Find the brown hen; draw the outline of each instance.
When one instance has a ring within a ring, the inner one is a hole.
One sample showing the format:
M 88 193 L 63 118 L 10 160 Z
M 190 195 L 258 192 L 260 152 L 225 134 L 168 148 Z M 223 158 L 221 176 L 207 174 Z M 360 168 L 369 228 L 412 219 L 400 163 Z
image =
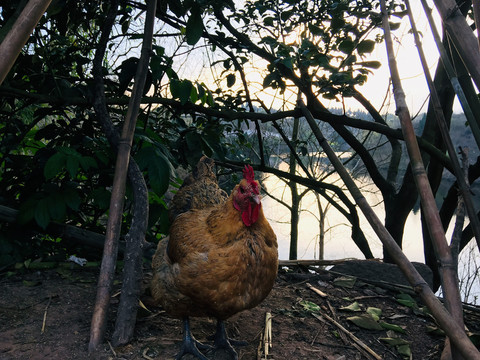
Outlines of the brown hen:
M 215 335 L 215 348 L 224 348 L 237 360 L 238 356 L 226 334 L 224 320 L 241 311 L 255 307 L 268 295 L 272 288 L 277 274 L 278 256 L 276 236 L 264 215 L 260 200 L 260 187 L 250 166 L 246 166 L 243 172 L 244 178 L 237 184 L 228 198 L 222 202 L 199 209 L 193 208 L 176 216 L 170 230 L 170 236 L 160 242 L 152 262 L 153 271 L 152 294 L 154 298 L 170 315 L 183 319 L 184 325 L 184 335 L 182 347 L 177 357 L 178 360 L 185 354 L 190 353 L 203 360 L 207 359 L 198 348 L 202 349 L 209 348 L 198 342 L 191 334 L 189 326 L 189 317 L 213 317 L 217 319 L 217 331 Z M 202 193 L 205 183 L 212 185 L 210 175 L 210 180 L 199 179 L 193 175 L 185 187 L 194 186 L 197 179 Z M 202 158 L 198 166 L 211 172 L 210 162 Z M 210 204 L 206 199 L 186 200 L 187 203 Z M 220 194 L 211 186 L 213 198 Z M 182 191 L 194 197 L 191 191 Z M 182 196 L 180 189 L 176 196 Z

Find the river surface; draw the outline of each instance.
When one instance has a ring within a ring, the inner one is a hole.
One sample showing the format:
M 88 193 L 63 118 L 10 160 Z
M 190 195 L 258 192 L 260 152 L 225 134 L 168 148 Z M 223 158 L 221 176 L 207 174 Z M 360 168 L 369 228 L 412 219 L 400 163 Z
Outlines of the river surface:
M 330 206 L 326 209 L 325 224 L 326 228 L 324 250 L 324 259 L 331 260 L 349 258 L 355 258 L 364 259 L 363 255 L 353 242 L 351 238 L 351 228 L 346 219 L 334 207 Z M 298 259 L 319 259 L 319 234 L 318 207 L 317 199 L 313 192 L 310 192 L 302 198 L 301 205 L 302 209 L 299 222 Z M 290 210 L 271 197 L 265 195 L 262 201 L 265 213 L 277 235 L 279 246 L 279 258 L 285 260 L 289 258 L 290 236 Z M 480 303 L 480 289 L 479 280 L 478 273 L 480 266 L 480 258 L 478 250 L 473 241 L 470 246 L 462 252 L 460 258 L 459 275 L 464 291 L 468 293 L 463 297 L 471 303 Z M 422 232 L 420 212 L 409 214 L 405 227 L 403 242 L 403 251 L 410 261 L 424 262 Z M 384 210 L 381 196 L 375 186 L 366 182 L 356 180 L 357 185 L 361 188 L 363 194 L 381 221 L 384 221 Z M 268 193 L 288 204 L 292 204 L 290 192 L 283 181 L 273 175 L 264 179 L 263 185 Z M 359 209 L 358 209 L 361 225 L 375 258 L 383 258 L 382 244 Z M 454 221 L 453 219 L 446 235 L 447 241 L 450 241 Z M 340 186 L 340 179 L 330 176 L 329 180 Z M 281 163 L 280 169 L 286 171 L 287 164 Z M 322 197 L 321 202 L 323 208 L 327 207 L 327 203 Z M 468 219 L 464 222 L 468 225 Z

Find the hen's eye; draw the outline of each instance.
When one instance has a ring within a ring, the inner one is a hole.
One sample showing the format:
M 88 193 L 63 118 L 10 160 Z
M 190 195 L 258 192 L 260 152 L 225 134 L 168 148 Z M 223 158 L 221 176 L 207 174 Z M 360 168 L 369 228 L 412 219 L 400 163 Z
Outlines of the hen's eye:
M 240 187 L 240 191 L 243 195 L 245 193 L 245 189 L 242 187 Z

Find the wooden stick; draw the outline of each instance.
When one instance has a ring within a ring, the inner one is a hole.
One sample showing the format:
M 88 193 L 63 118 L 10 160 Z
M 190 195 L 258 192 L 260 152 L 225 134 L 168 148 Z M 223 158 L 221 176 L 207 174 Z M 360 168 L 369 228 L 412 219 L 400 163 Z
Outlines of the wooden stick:
M 41 334 L 43 334 L 45 330 L 46 324 L 47 312 L 52 299 L 53 298 L 49 297 L 49 300 L 46 306 L 43 318 L 43 321 L 41 330 Z
M 342 325 L 326 314 L 319 315 L 314 313 L 312 313 L 312 315 L 321 321 L 322 319 L 320 318 L 324 317 L 332 323 L 349 336 L 352 340 L 376 359 L 378 360 L 382 360 L 382 357 L 379 355 L 369 347 L 352 333 L 342 326 Z
M 324 298 L 327 297 L 328 297 L 328 295 L 320 290 L 313 286 L 309 283 L 305 283 L 307 284 L 305 285 L 313 291 L 320 296 Z
M 323 266 L 340 264 L 351 260 L 357 260 L 359 259 L 351 258 L 344 258 L 346 259 L 330 260 L 279 260 L 279 266 Z
M 260 333 L 260 340 L 258 344 L 257 350 L 257 354 L 256 359 L 258 360 L 262 360 L 262 350 L 264 337 L 264 333 Z
M 269 350 L 272 346 L 272 316 L 270 312 L 266 312 L 265 322 L 264 343 L 264 355 L 265 359 L 267 359 L 269 352 Z

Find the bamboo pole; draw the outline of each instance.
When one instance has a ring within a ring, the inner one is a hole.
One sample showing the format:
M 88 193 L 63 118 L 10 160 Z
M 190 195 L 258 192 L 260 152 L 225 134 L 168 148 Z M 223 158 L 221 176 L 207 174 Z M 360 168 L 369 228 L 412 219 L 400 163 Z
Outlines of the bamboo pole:
M 22 48 L 26 43 L 33 30 L 45 12 L 52 0 L 30 0 L 23 10 L 11 29 L 0 44 L 0 85 L 1 85 L 11 69 Z
M 406 105 L 405 96 L 403 91 L 394 53 L 385 0 L 381 0 L 381 5 L 383 25 L 385 36 L 385 40 L 396 105 L 397 113 L 400 120 L 405 141 L 410 159 L 410 163 L 418 191 L 420 196 L 422 207 L 437 259 L 440 263 L 440 273 L 447 307 L 460 331 L 466 336 L 463 326 L 462 315 L 462 307 L 458 284 L 456 269 L 450 249 L 446 240 L 441 221 L 433 194 L 428 179 L 423 163 L 408 109 Z M 452 357 L 457 358 L 460 351 L 458 344 L 452 342 Z M 439 101 L 437 96 L 435 104 L 439 107 Z M 433 91 L 432 97 L 435 98 L 437 92 Z M 437 107 L 436 113 L 439 117 L 439 112 Z
M 136 163 L 131 161 L 128 176 L 132 187 L 134 187 L 134 201 L 132 222 L 126 238 L 125 264 L 123 275 L 122 291 L 115 324 L 115 329 L 112 336 L 112 346 L 124 345 L 131 341 L 134 332 L 137 315 L 138 301 L 141 291 L 143 244 L 148 224 L 148 190 L 141 172 Z M 140 57 L 137 68 L 132 95 L 125 121 L 130 123 L 131 127 L 127 130 L 128 136 L 133 136 L 129 140 L 131 145 L 133 137 L 136 122 L 146 81 L 152 46 L 157 0 L 148 0 L 144 29 L 144 35 Z M 132 173 L 133 168 L 139 176 L 134 177 Z
M 105 331 L 107 314 L 113 281 L 118 245 L 118 241 L 120 234 L 126 183 L 127 173 L 129 165 L 131 144 L 132 143 L 143 90 L 145 85 L 150 52 L 142 47 L 142 52 L 134 82 L 134 86 L 118 146 L 118 150 L 110 207 L 110 211 L 106 231 L 105 245 L 102 260 L 101 270 L 98 283 L 96 301 L 92 319 L 89 347 L 89 353 L 94 352 L 103 339 Z M 151 46 L 156 5 L 156 0 L 150 0 L 144 40 L 147 47 Z M 114 21 L 116 11 L 112 11 L 110 21 Z
M 434 0 L 434 3 L 441 17 L 442 21 L 449 36 L 453 39 L 455 46 L 466 66 L 477 88 L 480 88 L 480 55 L 479 44 L 466 20 L 460 11 L 457 2 L 454 0 Z
M 409 0 L 406 0 L 407 9 L 416 45 L 422 65 L 431 96 L 431 99 L 438 126 L 444 142 L 447 148 L 448 154 L 452 162 L 454 173 L 456 177 L 458 186 L 461 192 L 465 206 L 467 212 L 470 220 L 477 244 L 478 249 L 480 249 L 480 222 L 476 214 L 469 186 L 466 181 L 463 170 L 453 145 L 442 109 L 439 97 L 430 74 L 427 62 L 413 16 Z M 476 124 L 475 118 L 473 120 L 470 124 Z M 442 56 L 442 61 L 444 61 Z
M 451 82 L 452 87 L 458 98 L 468 122 L 470 124 L 472 132 L 478 147 L 480 147 L 480 127 L 466 96 L 457 76 L 454 67 L 451 62 L 439 34 L 432 16 L 432 12 L 427 3 L 426 0 L 421 0 L 433 36 L 444 68 Z
M 88 347 L 89 353 L 93 353 L 104 338 L 106 327 L 106 320 L 112 288 L 118 249 L 118 240 L 114 235 L 120 231 L 118 223 L 113 220 L 123 208 L 123 194 L 118 181 L 119 177 L 117 171 L 120 169 L 116 167 L 110 205 L 110 212 L 107 224 L 107 234 L 105 240 L 100 273 L 97 288 L 96 299 L 90 329 L 90 339 Z M 108 116 L 108 112 L 106 108 L 103 104 L 106 102 L 105 97 L 102 67 L 109 36 L 116 17 L 118 6 L 118 0 L 113 0 L 111 4 L 105 19 L 95 53 L 92 70 L 95 82 L 95 99 L 93 105 L 97 116 Z M 120 157 L 120 150 L 117 159 L 117 164 Z M 121 204 L 117 203 L 120 195 Z

